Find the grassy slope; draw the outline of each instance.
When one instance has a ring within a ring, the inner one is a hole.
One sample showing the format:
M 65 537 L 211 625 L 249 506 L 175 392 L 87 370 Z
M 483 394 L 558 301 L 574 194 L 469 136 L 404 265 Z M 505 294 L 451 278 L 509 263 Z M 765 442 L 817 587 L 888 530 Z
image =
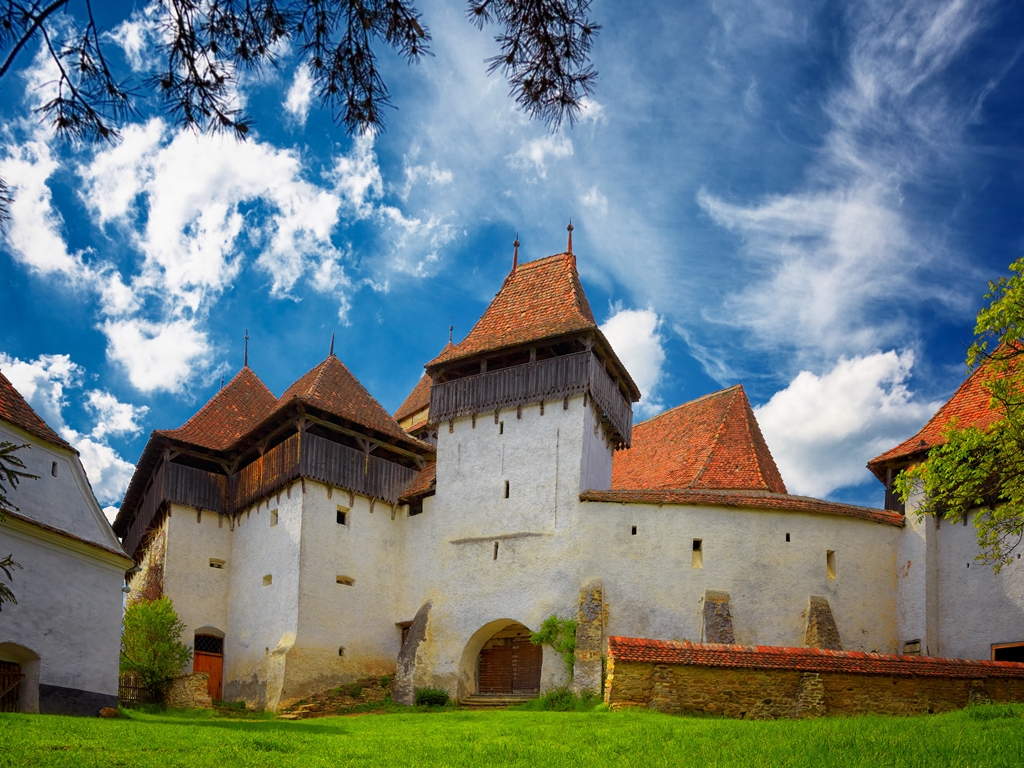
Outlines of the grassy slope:
M 487 766 L 491 765 L 554 766 L 634 765 L 671 766 L 868 766 L 1024 766 L 1024 708 L 990 707 L 985 711 L 910 718 L 871 717 L 806 721 L 751 722 L 666 716 L 644 711 L 567 713 L 515 711 L 483 712 L 456 711 L 321 719 L 292 722 L 256 719 L 232 720 L 198 713 L 132 714 L 130 719 L 108 720 L 46 716 L 0 715 L 0 766 L 139 766 L 282 766 L 399 765 Z

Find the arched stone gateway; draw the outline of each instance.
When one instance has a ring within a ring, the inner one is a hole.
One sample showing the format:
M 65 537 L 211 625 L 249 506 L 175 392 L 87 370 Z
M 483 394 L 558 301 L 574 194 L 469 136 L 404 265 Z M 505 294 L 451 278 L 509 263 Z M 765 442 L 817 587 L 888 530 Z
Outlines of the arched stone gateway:
M 0 642 L 0 711 L 31 713 L 39 713 L 39 687 L 40 657 L 32 650 L 13 642 Z
M 512 619 L 501 619 L 487 624 L 471 636 L 463 654 L 462 667 L 466 692 L 481 695 L 538 695 L 540 690 L 543 653 L 541 646 L 530 643 L 531 629 Z

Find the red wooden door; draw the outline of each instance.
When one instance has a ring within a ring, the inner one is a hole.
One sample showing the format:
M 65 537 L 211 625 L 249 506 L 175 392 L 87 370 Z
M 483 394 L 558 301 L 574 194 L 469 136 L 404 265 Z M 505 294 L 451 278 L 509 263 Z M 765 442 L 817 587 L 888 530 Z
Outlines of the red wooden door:
M 218 702 L 222 700 L 223 655 L 194 651 L 194 657 L 193 668 L 195 673 L 208 673 L 208 690 L 211 697 Z

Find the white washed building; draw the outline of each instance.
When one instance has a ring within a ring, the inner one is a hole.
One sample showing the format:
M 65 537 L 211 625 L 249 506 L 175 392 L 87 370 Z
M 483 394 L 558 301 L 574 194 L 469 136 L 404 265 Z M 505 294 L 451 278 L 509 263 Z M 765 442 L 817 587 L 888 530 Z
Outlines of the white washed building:
M 102 707 L 116 707 L 124 577 L 132 563 L 122 550 L 94 496 L 76 450 L 62 439 L 38 416 L 0 372 L 0 441 L 26 446 L 18 452 L 32 478 L 23 479 L 7 497 L 18 509 L 0 523 L 0 557 L 11 555 L 23 568 L 14 570 L 11 587 L 18 604 L 5 604 L 0 615 L 0 710 L 9 711 L 96 715 Z
M 492 303 L 465 339 L 442 350 L 392 419 L 332 354 L 276 399 L 247 366 L 182 428 L 152 433 L 114 526 L 142 570 L 132 583 L 133 597 L 170 595 L 197 650 L 196 668 L 211 671 L 212 694 L 272 708 L 358 677 L 396 672 L 395 697 L 410 702 L 415 688 L 438 685 L 461 699 L 477 694 L 535 694 L 568 679 L 562 659 L 529 643 L 526 635 L 551 614 L 579 619 L 575 686 L 598 688 L 606 635 L 898 652 L 922 632 L 906 605 L 928 597 L 899 573 L 905 550 L 922 544 L 899 510 L 870 509 L 788 495 L 741 386 L 730 387 L 633 426 L 632 407 L 640 393 L 596 323 L 578 277 L 570 240 L 568 252 L 513 267 Z M 987 658 L 990 633 L 979 633 L 975 644 L 954 647 Z

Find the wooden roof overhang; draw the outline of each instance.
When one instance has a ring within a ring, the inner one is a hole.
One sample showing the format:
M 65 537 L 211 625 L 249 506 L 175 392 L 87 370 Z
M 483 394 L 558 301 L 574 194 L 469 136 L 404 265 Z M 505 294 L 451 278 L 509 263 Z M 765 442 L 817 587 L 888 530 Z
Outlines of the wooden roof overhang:
M 435 382 L 448 381 L 479 373 L 479 362 L 486 360 L 488 371 L 525 362 L 521 360 L 510 362 L 535 350 L 554 347 L 561 344 L 579 343 L 579 351 L 591 348 L 605 364 L 608 372 L 616 382 L 624 399 L 633 404 L 641 399 L 640 390 L 600 329 L 596 327 L 587 331 L 579 331 L 545 337 L 523 343 L 494 348 L 445 361 L 437 364 L 426 363 L 425 369 Z M 491 361 L 497 363 L 493 367 Z
M 426 461 L 433 460 L 435 453 L 434 447 L 411 436 L 403 440 L 321 410 L 300 401 L 291 401 L 275 411 L 228 449 L 219 451 L 171 438 L 156 431 L 152 432 L 140 458 L 113 525 L 116 534 L 123 539 L 134 521 L 136 510 L 144 499 L 152 478 L 162 461 L 184 456 L 219 467 L 225 476 L 230 476 L 280 438 L 302 430 L 306 425 L 316 424 L 336 433 L 345 435 L 355 440 L 369 453 L 378 450 L 390 455 L 381 457 L 421 469 Z

